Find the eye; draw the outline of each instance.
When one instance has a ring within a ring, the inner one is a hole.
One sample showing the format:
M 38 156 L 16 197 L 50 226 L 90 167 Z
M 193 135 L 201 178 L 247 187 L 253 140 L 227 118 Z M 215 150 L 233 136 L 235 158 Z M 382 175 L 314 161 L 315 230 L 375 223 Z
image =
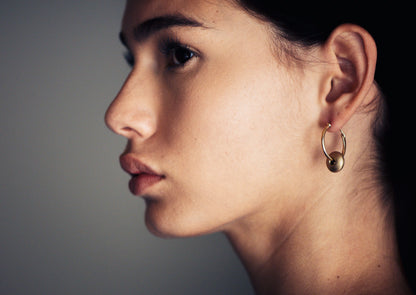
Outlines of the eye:
M 168 38 L 161 41 L 159 48 L 161 53 L 166 56 L 167 60 L 167 68 L 173 69 L 185 66 L 187 62 L 193 58 L 199 56 L 195 51 L 190 49 L 188 45 L 183 44 L 175 38 Z
M 186 64 L 189 60 L 195 56 L 195 53 L 191 50 L 185 47 L 179 46 L 176 47 L 171 49 L 170 55 L 169 58 L 169 66 L 173 67 L 182 66 Z

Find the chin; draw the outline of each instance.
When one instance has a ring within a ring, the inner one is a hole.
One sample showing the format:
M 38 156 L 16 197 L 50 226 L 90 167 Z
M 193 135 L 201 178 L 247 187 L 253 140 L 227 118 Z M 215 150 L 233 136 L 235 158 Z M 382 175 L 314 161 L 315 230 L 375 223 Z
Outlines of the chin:
M 178 209 L 171 206 L 166 206 L 156 201 L 150 200 L 146 200 L 146 204 L 145 221 L 147 229 L 154 235 L 161 238 L 180 238 L 193 237 L 212 233 L 220 231 L 220 227 L 208 223 L 203 221 L 200 214 L 197 214 L 195 210 L 188 209 L 187 212 L 192 212 L 191 214 L 187 214 L 183 209 Z M 211 221 L 216 219 L 212 218 Z

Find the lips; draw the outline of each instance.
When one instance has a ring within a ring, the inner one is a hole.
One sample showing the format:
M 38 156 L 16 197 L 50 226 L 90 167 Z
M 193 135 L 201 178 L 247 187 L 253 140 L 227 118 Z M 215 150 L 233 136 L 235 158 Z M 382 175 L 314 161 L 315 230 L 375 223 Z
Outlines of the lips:
M 120 162 L 122 169 L 131 175 L 132 177 L 129 183 L 129 188 L 132 193 L 139 196 L 145 194 L 148 189 L 165 178 L 165 176 L 156 172 L 148 166 L 143 163 L 132 154 L 124 154 L 120 156 Z

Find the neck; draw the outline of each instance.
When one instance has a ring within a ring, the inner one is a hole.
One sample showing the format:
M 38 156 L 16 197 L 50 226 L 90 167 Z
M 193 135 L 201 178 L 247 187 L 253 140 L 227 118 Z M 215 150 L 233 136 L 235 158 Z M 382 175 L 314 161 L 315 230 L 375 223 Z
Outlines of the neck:
M 390 213 L 390 207 L 383 204 L 380 200 L 380 192 L 376 190 L 368 190 L 345 181 L 346 174 L 338 181 L 334 180 L 329 188 L 316 190 L 324 193 L 312 195 L 302 199 L 308 200 L 295 208 L 292 212 L 279 212 L 278 205 L 269 204 L 268 208 L 229 227 L 225 232 L 247 269 L 257 294 L 333 294 L 406 294 L 406 289 L 398 262 L 393 219 Z

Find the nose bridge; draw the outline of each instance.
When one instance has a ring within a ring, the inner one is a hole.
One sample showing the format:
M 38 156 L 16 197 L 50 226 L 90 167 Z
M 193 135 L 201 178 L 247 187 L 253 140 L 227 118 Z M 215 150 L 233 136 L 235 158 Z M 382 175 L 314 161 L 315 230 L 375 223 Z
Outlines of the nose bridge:
M 156 131 L 157 113 L 157 103 L 156 101 L 157 91 L 155 91 L 155 84 L 146 74 L 132 71 L 127 78 L 124 84 L 106 112 L 105 119 L 107 126 L 116 133 L 124 136 L 130 139 L 134 137 L 140 137 L 144 139 L 150 137 Z

